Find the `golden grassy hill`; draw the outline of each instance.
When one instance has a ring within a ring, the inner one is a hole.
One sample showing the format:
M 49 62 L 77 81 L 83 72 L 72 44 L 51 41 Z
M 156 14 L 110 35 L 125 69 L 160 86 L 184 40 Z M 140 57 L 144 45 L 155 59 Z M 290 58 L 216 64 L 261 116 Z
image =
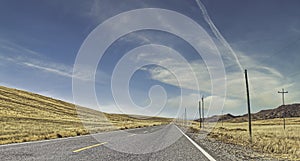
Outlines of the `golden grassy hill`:
M 130 117 L 126 115 L 116 114 L 109 114 L 82 107 L 77 107 L 73 104 L 36 94 L 6 87 L 0 86 L 0 144 L 39 140 L 73 136 L 81 135 L 98 132 L 122 129 L 133 128 L 157 125 L 169 123 L 172 119 L 155 117 L 147 119 L 138 119 L 135 117 Z M 80 117 L 77 111 L 79 111 Z

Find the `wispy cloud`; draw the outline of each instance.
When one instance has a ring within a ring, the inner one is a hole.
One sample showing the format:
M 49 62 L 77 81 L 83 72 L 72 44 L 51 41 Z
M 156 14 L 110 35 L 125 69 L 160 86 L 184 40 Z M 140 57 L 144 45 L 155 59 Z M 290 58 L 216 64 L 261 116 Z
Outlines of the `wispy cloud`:
M 37 69 L 43 71 L 47 73 L 50 73 L 66 77 L 72 77 L 72 68 L 68 66 L 61 64 L 41 60 L 33 58 L 28 56 L 16 55 L 11 55 L 13 56 L 8 55 L 4 56 L 5 55 L 0 55 L 0 59 L 7 62 L 12 63 L 16 65 L 20 65 L 31 68 Z
M 24 66 L 28 68 L 35 69 L 43 72 L 46 74 L 52 74 L 69 78 L 78 79 L 84 81 L 94 81 L 94 76 L 92 72 L 91 71 L 93 70 L 87 70 L 83 72 L 73 71 L 73 67 L 68 65 L 63 64 L 49 61 L 50 60 L 46 58 L 39 53 L 32 50 L 26 48 L 22 46 L 8 41 L 4 41 L 0 40 L 0 48 L 9 50 L 10 51 L 5 51 L 1 50 L 0 53 L 0 60 L 2 60 L 2 62 L 6 62 Z M 101 80 L 95 81 L 98 83 L 103 83 L 108 80 L 108 76 L 103 72 L 98 70 L 97 74 L 101 74 Z M 10 52 L 9 54 L 4 54 L 7 53 Z
M 72 76 L 73 78 L 72 73 L 69 73 L 71 72 L 60 70 L 62 69 L 48 67 L 42 66 L 35 64 L 33 64 L 28 62 L 24 62 L 21 64 L 25 64 L 24 65 L 29 67 L 34 68 L 45 71 L 46 72 L 48 72 L 59 75 L 72 78 Z
M 274 94 L 277 89 L 283 87 L 289 87 L 293 85 L 289 82 L 285 82 L 281 73 L 277 70 L 273 68 L 259 64 L 258 62 L 240 52 L 238 52 L 241 58 L 241 62 L 248 67 L 250 83 L 250 87 L 253 95 L 252 99 L 253 103 L 256 107 L 262 107 L 266 106 L 269 107 L 276 106 L 280 101 L 274 101 Z M 173 67 L 172 69 L 179 73 L 184 77 L 183 82 L 180 87 L 174 75 L 165 69 L 160 67 L 145 67 L 142 69 L 149 72 L 151 76 L 151 79 L 182 88 L 186 89 L 197 90 L 192 82 L 191 73 L 185 71 L 191 70 L 179 63 L 175 63 L 171 61 L 165 60 L 160 60 L 154 57 L 150 59 L 153 61 L 163 61 Z M 225 108 L 239 108 L 243 105 L 242 102 L 245 98 L 245 80 L 242 72 L 236 71 L 231 71 L 226 73 L 227 97 L 225 103 Z M 211 89 L 210 76 L 206 67 L 204 63 L 200 60 L 194 60 L 189 62 L 197 78 L 199 83 L 200 89 L 199 93 L 207 93 L 208 97 L 207 101 L 213 100 L 209 98 L 214 97 L 214 101 L 223 99 L 223 97 L 216 95 L 211 95 Z M 188 106 L 196 103 L 194 99 L 192 104 L 188 101 L 186 101 L 185 105 Z M 217 107 L 212 107 L 211 106 L 212 110 Z M 187 97 L 192 98 L 192 95 Z M 215 89 L 216 91 L 219 89 Z
M 241 106 L 241 102 L 244 98 L 245 85 L 244 84 L 244 75 L 241 69 L 241 64 L 249 70 L 251 76 L 250 78 L 251 88 L 260 96 L 264 95 L 265 98 L 269 98 L 273 95 L 264 91 L 274 92 L 272 90 L 282 86 L 288 86 L 289 83 L 286 83 L 282 81 L 283 76 L 279 71 L 266 65 L 263 65 L 243 52 L 234 51 L 216 28 L 215 29 L 211 20 L 207 20 L 212 26 L 216 35 L 222 43 L 222 47 L 218 46 L 218 48 L 224 49 L 224 45 L 230 52 L 222 53 L 222 56 L 226 70 L 226 77 L 227 87 L 227 96 L 225 104 L 226 108 L 238 108 Z M 160 67 L 146 67 L 142 69 L 150 73 L 151 79 L 182 88 L 192 90 L 196 90 L 192 75 L 194 73 L 186 72 L 192 69 L 198 80 L 200 88 L 200 93 L 207 93 L 208 97 L 212 97 L 219 100 L 223 99 L 224 96 L 212 95 L 211 90 L 211 84 L 210 75 L 204 61 L 200 60 L 193 60 L 188 62 L 190 66 L 177 62 L 172 61 L 170 58 L 162 58 L 158 56 L 154 56 L 150 54 L 145 54 L 141 53 L 132 59 L 137 60 L 148 60 L 157 64 L 163 64 L 171 69 L 166 70 Z M 274 105 L 274 101 L 269 100 L 268 104 L 259 103 L 259 97 L 254 97 L 255 106 L 261 106 L 265 105 L 269 106 Z M 171 72 L 180 73 L 181 81 L 182 82 L 179 87 L 178 81 Z M 210 43 L 205 43 L 205 40 L 201 40 L 203 48 L 211 49 L 212 47 Z M 133 35 L 132 39 L 138 39 L 145 40 L 146 43 L 150 39 L 139 38 L 138 35 Z M 167 20 L 161 19 L 162 25 L 168 25 Z M 232 67 L 236 67 L 238 66 L 240 70 L 232 70 Z M 196 42 L 200 39 L 194 38 Z M 131 39 L 127 40 L 131 42 Z M 219 89 L 215 89 L 217 92 Z
M 181 78 L 185 79 L 182 79 L 181 88 L 189 89 L 192 90 L 196 90 L 194 84 L 195 84 L 194 80 L 192 76 L 192 73 L 186 72 L 191 70 L 188 66 L 184 65 L 179 62 L 174 62 L 171 60 L 165 59 L 167 60 L 155 60 L 158 61 L 164 61 L 164 64 L 166 64 L 166 66 L 172 66 L 172 72 L 177 73 L 181 73 Z M 192 70 L 198 79 L 199 85 L 200 83 L 200 88 L 203 92 L 210 93 L 210 85 L 211 85 L 210 81 L 210 77 L 208 72 L 204 63 L 199 60 L 195 61 L 190 62 L 190 66 Z M 178 82 L 177 79 L 179 78 L 175 78 L 173 74 L 165 69 L 160 67 L 154 67 L 145 69 L 143 70 L 147 70 L 151 75 L 151 79 L 158 80 L 164 83 L 176 86 L 178 86 Z M 151 58 L 151 60 L 153 60 L 158 59 L 160 58 Z
M 41 55 L 37 52 L 33 50 L 23 46 L 19 45 L 18 44 L 11 41 L 0 39 L 0 49 L 5 52 L 10 53 L 10 52 L 20 54 L 29 54 L 35 56 L 39 56 Z
M 205 20 L 210 27 L 212 31 L 216 37 L 226 49 L 230 51 L 229 52 L 233 58 L 234 58 L 236 63 L 241 70 L 243 69 L 241 64 L 239 63 L 238 58 L 235 53 L 231 46 L 229 44 L 219 31 L 218 29 L 213 22 L 210 17 L 207 11 L 205 6 L 204 5 L 200 0 L 196 0 L 197 3 L 199 8 L 201 9 L 203 16 Z
M 46 63 L 41 61 L 38 63 L 36 63 L 36 59 L 35 61 L 27 62 L 18 62 L 25 66 L 36 69 L 40 70 L 49 74 L 53 74 L 69 78 L 73 79 L 77 79 L 83 81 L 90 81 L 102 84 L 107 83 L 106 81 L 107 81 L 109 76 L 103 72 L 101 71 L 99 71 L 95 74 L 100 74 L 101 76 L 101 80 L 94 80 L 95 77 L 93 72 L 91 71 L 93 70 L 86 70 L 83 72 L 73 71 L 73 67 L 71 66 L 67 66 L 62 64 L 54 63 Z
M 120 38 L 119 40 L 122 41 L 129 42 L 129 43 L 133 42 L 134 43 L 138 42 L 140 44 L 148 44 L 152 42 L 150 38 L 149 38 L 145 35 L 133 32 L 134 33 L 131 33 L 125 36 Z

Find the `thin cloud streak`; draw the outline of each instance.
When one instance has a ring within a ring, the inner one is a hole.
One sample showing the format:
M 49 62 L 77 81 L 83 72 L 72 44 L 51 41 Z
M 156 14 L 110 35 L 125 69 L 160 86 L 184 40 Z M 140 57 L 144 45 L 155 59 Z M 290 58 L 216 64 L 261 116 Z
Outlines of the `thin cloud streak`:
M 25 47 L 17 44 L 13 42 L 6 40 L 0 39 L 0 50 L 1 48 L 3 49 L 7 52 L 17 53 L 22 54 L 29 54 L 35 56 L 40 56 L 40 54 L 39 53 L 35 51 Z
M 243 68 L 239 61 L 237 56 L 236 55 L 234 51 L 226 40 L 219 31 L 217 27 L 215 26 L 208 13 L 204 5 L 200 0 L 196 0 L 197 3 L 202 12 L 203 16 L 205 20 L 208 24 L 210 27 L 212 31 L 216 37 L 224 46 L 225 47 L 228 49 L 236 61 L 236 62 L 242 72 Z
M 71 73 L 64 71 L 62 71 L 58 69 L 47 67 L 41 66 L 27 62 L 22 63 L 26 66 L 42 70 L 48 72 L 63 76 L 72 78 L 73 77 Z
M 244 55 L 243 53 L 239 52 L 240 55 L 242 55 L 242 62 L 245 62 L 245 65 L 251 64 L 249 66 L 250 76 L 250 86 L 252 93 L 256 93 L 253 97 L 253 101 L 255 106 L 274 106 L 278 103 L 273 101 L 273 94 L 274 90 L 281 86 L 285 86 L 289 87 L 294 84 L 287 83 L 282 80 L 283 77 L 281 73 L 275 69 L 266 66 L 262 66 L 256 61 Z M 189 75 L 186 71 L 185 67 L 177 63 L 165 60 L 154 60 L 157 58 L 153 57 L 152 60 L 159 61 L 164 61 L 164 63 L 168 63 L 173 66 L 173 70 L 175 70 L 182 73 L 183 77 L 185 78 L 181 88 L 193 90 L 196 92 L 211 94 L 211 87 L 209 74 L 206 68 L 204 63 L 199 60 L 190 62 L 192 68 L 195 73 L 199 83 L 201 91 L 195 91 L 196 89 L 190 84 Z M 239 108 L 243 105 L 242 101 L 244 100 L 245 96 L 245 90 L 244 78 L 242 72 L 232 71 L 226 73 L 227 89 L 227 97 L 225 103 L 225 109 Z M 171 73 L 162 68 L 158 67 L 153 67 L 149 68 L 145 67 L 142 69 L 150 73 L 151 79 L 175 86 L 178 86 L 176 79 Z M 216 95 L 214 96 L 208 95 L 207 98 L 212 98 L 213 96 L 216 100 L 220 100 L 223 98 Z M 193 100 L 191 105 L 188 100 L 183 106 L 189 106 L 196 103 L 194 102 L 198 100 Z M 267 102 L 260 101 L 261 97 L 267 98 L 269 99 L 264 99 L 265 101 L 270 100 Z M 220 107 L 211 107 L 212 111 L 213 110 Z M 213 99 L 207 99 L 207 103 L 208 102 Z
M 40 60 L 28 57 L 22 56 L 15 56 L 15 58 L 13 58 L 9 56 L 4 56 L 0 55 L 0 60 L 2 60 L 5 62 L 9 62 L 17 65 L 21 65 L 30 68 L 39 70 L 49 74 L 53 74 L 73 79 L 78 79 L 84 81 L 93 81 L 94 75 L 89 71 L 82 72 L 80 73 L 76 71 L 73 71 L 73 67 L 69 66 L 63 64 Z M 101 74 L 101 80 L 97 80 L 96 83 L 98 83 L 102 84 L 107 83 L 108 78 L 109 76 L 100 70 L 97 74 Z

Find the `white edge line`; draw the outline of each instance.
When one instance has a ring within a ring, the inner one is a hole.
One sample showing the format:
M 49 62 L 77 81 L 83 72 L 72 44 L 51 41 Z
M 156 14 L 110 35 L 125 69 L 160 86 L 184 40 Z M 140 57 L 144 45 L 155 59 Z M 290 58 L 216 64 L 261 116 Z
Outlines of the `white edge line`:
M 176 124 L 175 126 L 188 140 L 199 150 L 204 154 L 207 158 L 208 159 L 211 161 L 217 161 L 215 159 L 202 148 L 194 141 L 188 136 L 179 128 L 178 128 Z

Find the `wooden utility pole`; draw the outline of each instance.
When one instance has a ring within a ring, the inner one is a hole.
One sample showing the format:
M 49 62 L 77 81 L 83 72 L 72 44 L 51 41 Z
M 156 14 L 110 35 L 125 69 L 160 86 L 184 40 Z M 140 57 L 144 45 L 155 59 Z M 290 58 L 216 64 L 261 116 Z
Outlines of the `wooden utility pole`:
M 282 105 L 284 106 L 285 105 L 284 96 L 287 92 L 288 94 L 288 91 L 284 91 L 284 87 L 282 90 L 283 91 L 278 91 L 278 93 L 282 94 Z M 283 124 L 285 130 L 285 110 L 282 115 L 283 119 Z
M 285 105 L 284 96 L 284 94 L 288 93 L 288 91 L 284 91 L 284 87 L 282 90 L 283 91 L 279 91 L 277 92 L 282 94 L 282 102 L 283 104 L 281 105 Z
M 245 77 L 246 85 L 247 97 L 248 113 L 248 117 L 249 133 L 249 138 L 250 136 L 249 140 L 251 144 L 252 142 L 252 131 L 251 122 L 251 118 L 250 103 L 250 99 L 249 90 L 248 79 L 247 70 L 245 70 Z
M 184 126 L 184 114 L 183 112 L 181 119 L 182 119 L 181 124 L 182 122 L 182 126 Z
M 222 108 L 221 120 L 222 124 L 222 128 L 223 126 L 223 121 L 224 117 L 223 114 L 223 110 Z
M 202 96 L 202 126 L 204 129 L 204 123 L 205 125 L 204 120 L 205 122 L 204 117 L 204 96 Z
M 201 122 L 201 102 L 199 100 L 199 106 L 198 104 L 199 110 L 199 118 L 200 128 L 201 130 L 201 125 L 202 127 Z
M 184 116 L 185 122 L 185 127 L 187 124 L 187 116 L 186 109 L 185 107 L 185 112 Z

